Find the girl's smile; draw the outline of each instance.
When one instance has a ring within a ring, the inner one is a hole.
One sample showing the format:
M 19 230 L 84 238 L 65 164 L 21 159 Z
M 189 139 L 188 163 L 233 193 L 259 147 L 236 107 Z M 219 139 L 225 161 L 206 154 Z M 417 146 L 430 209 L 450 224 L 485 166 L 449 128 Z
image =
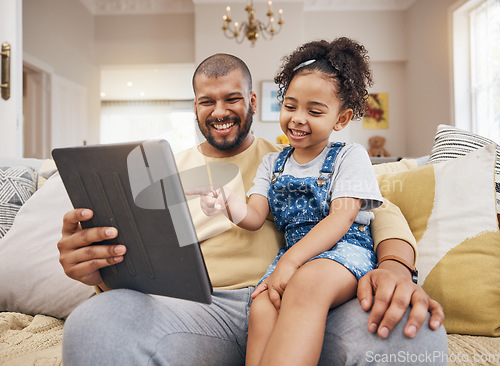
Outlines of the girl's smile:
M 341 110 L 341 102 L 337 96 L 335 80 L 319 72 L 300 72 L 292 79 L 285 95 L 280 115 L 280 124 L 283 131 L 295 149 L 294 156 L 303 162 L 310 161 L 320 153 L 327 145 L 331 134 L 334 130 L 340 131 L 349 122 L 352 115 L 352 109 Z
M 290 129 L 289 132 L 290 133 L 289 138 L 294 139 L 299 139 L 303 138 L 309 134 L 308 132 L 298 130 L 294 129 Z

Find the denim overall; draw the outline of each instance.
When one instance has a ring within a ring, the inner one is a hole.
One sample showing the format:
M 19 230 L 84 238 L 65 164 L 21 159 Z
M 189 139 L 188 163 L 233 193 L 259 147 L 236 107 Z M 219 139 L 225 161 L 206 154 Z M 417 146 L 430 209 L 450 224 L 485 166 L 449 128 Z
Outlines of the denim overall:
M 268 268 L 262 279 L 268 277 L 274 270 L 278 261 L 287 250 L 303 237 L 318 223 L 329 214 L 330 204 L 328 199 L 335 162 L 338 154 L 345 145 L 344 143 L 335 143 L 331 145 L 318 176 L 316 177 L 297 178 L 290 175 L 282 175 L 286 161 L 294 151 L 291 146 L 284 149 L 278 156 L 274 169 L 270 187 L 268 193 L 270 208 L 274 218 L 276 226 L 285 233 L 286 246 L 279 251 L 276 257 Z M 311 259 L 326 258 L 339 262 L 355 275 L 358 280 L 369 271 L 376 268 L 377 258 L 373 250 L 373 243 L 369 225 L 361 225 L 355 222 L 331 250 L 326 251 Z

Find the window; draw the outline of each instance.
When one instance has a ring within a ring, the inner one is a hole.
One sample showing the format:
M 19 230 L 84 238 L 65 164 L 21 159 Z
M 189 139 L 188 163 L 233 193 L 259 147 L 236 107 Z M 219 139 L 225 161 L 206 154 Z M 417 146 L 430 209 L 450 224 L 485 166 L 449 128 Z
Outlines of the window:
M 193 110 L 193 101 L 167 101 L 161 100 L 147 101 L 102 101 L 101 108 L 101 120 L 100 143 L 114 143 L 162 138 L 167 140 L 170 144 L 174 153 L 181 151 L 196 145 L 197 140 L 195 116 Z
M 500 0 L 468 0 L 453 13 L 453 42 L 455 122 L 457 127 L 462 128 L 492 139 L 500 144 Z

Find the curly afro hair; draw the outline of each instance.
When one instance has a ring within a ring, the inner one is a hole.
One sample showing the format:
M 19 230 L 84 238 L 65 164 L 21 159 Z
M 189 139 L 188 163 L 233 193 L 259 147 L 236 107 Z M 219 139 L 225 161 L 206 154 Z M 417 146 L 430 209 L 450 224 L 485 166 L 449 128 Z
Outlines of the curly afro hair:
M 364 115 L 366 107 L 366 99 L 368 95 L 367 86 L 373 86 L 372 74 L 369 63 L 369 57 L 364 46 L 349 38 L 342 37 L 329 42 L 325 40 L 309 42 L 301 46 L 289 55 L 282 58 L 282 65 L 274 80 L 279 88 L 278 97 L 281 103 L 290 83 L 295 75 L 307 72 L 319 71 L 330 77 L 335 82 L 337 97 L 342 101 L 342 109 L 352 108 L 353 112 L 353 119 L 360 118 Z

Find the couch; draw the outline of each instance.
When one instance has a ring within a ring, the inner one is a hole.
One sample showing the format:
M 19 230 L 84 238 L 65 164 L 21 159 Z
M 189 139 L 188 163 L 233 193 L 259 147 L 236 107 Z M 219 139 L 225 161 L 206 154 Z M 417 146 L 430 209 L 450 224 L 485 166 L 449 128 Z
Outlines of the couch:
M 439 125 L 433 148 L 428 156 L 417 159 L 408 159 L 374 166 L 383 195 L 397 205 L 405 216 L 416 239 L 419 251 L 416 265 L 420 273 L 419 284 L 444 306 L 449 349 L 448 359 L 449 365 L 500 365 L 500 233 L 498 223 L 500 208 L 500 163 L 498 147 L 489 140 L 451 126 Z M 72 208 L 52 160 L 23 159 L 0 159 L 0 365 L 62 365 L 62 336 L 65 319 L 78 304 L 95 295 L 94 289 L 69 279 L 64 273 L 59 263 L 56 243 L 60 237 L 62 215 Z M 387 355 L 387 361 L 397 363 L 399 355 Z

